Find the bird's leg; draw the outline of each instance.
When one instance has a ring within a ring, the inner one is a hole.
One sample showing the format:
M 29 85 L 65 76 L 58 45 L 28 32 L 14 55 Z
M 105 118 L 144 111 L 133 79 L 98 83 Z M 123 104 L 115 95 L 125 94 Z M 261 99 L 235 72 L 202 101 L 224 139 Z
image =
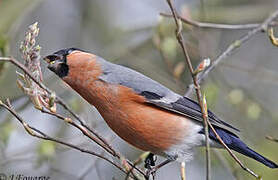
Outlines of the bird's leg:
M 152 166 L 155 166 L 155 163 L 156 159 L 154 154 L 150 153 L 146 158 L 144 162 L 145 162 L 145 163 L 144 167 L 150 170 L 151 168 L 152 170 Z
M 164 161 L 156 166 L 151 168 L 150 169 L 150 165 L 149 168 L 147 168 L 145 163 L 145 167 L 149 170 L 147 170 L 145 178 L 148 180 L 151 174 L 153 177 L 154 177 L 157 170 L 162 167 L 171 162 L 175 161 L 176 160 L 176 156 L 175 158 L 169 158 Z M 152 153 L 152 159 L 154 155 Z M 148 156 L 146 159 L 147 161 Z M 154 161 L 153 165 L 155 163 Z M 146 161 L 145 162 L 146 164 Z

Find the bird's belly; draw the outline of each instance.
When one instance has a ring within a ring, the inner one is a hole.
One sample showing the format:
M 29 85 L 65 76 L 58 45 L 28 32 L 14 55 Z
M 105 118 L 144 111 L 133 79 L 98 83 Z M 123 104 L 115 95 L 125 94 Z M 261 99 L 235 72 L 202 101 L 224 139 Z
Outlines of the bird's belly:
M 189 127 L 190 121 L 183 117 L 172 113 L 146 104 L 138 103 L 128 103 L 124 105 L 122 103 L 121 107 L 113 107 L 113 113 L 106 112 L 102 110 L 99 110 L 105 120 L 110 127 L 117 134 L 123 139 L 134 146 L 142 150 L 149 151 L 156 153 L 160 153 L 168 149 L 177 144 L 182 143 L 187 134 L 187 130 Z
M 128 88 L 119 86 L 104 84 L 106 83 L 100 81 L 94 82 L 82 80 L 81 82 L 73 80 L 66 80 L 66 82 L 90 103 L 96 107 L 110 128 L 120 137 L 132 145 L 144 151 L 150 151 L 157 154 L 169 154 L 174 156 L 180 154 L 179 151 L 185 152 L 195 144 L 191 142 L 192 137 L 197 134 L 197 131 L 192 132 L 192 127 L 196 125 L 190 120 L 183 116 L 146 103 L 144 97 L 138 95 Z M 190 144 L 183 145 L 189 138 Z

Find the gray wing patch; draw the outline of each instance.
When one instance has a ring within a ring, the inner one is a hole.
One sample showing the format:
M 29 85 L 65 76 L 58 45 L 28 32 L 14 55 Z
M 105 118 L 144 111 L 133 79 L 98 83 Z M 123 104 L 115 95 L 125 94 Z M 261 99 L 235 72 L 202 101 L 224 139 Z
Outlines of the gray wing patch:
M 169 89 L 157 82 L 151 79 L 140 73 L 128 68 L 123 66 L 110 63 L 99 57 L 97 59 L 100 63 L 102 68 L 103 74 L 98 78 L 104 81 L 109 83 L 122 85 L 133 89 L 135 92 L 144 96 L 148 99 L 154 99 L 158 100 L 159 99 L 163 99 L 169 103 L 174 102 L 180 98 L 181 96 L 175 93 Z

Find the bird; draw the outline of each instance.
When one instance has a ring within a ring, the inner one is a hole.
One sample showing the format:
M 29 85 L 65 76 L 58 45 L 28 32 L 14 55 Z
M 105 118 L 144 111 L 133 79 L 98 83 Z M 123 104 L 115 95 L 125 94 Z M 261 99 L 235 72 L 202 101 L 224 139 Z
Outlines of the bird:
M 163 165 L 173 161 L 187 162 L 193 159 L 194 149 L 205 145 L 205 131 L 202 123 L 203 119 L 201 109 L 198 103 L 187 97 L 178 94 L 156 81 L 130 68 L 120 65 L 112 63 L 96 55 L 78 48 L 64 48 L 49 55 L 44 58 L 48 63 L 48 68 L 58 76 L 89 103 L 97 109 L 110 128 L 122 139 L 138 149 L 151 152 L 153 154 L 165 157 L 166 161 Z M 238 136 L 239 130 L 216 116 L 212 111 L 208 110 L 208 118 L 214 128 L 223 141 L 230 149 L 255 160 L 270 168 L 278 168 L 277 164 L 256 152 L 247 146 Z M 221 148 L 222 146 L 213 131 L 209 127 L 209 142 L 212 147 Z

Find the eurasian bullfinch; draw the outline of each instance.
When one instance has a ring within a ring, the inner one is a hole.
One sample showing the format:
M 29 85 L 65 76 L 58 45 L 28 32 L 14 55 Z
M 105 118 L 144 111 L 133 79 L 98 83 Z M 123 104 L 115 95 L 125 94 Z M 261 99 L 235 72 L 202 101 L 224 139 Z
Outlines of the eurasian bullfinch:
M 194 147 L 205 145 L 205 141 L 204 130 L 202 122 L 202 114 L 198 103 L 186 97 L 180 95 L 174 92 L 157 82 L 136 71 L 123 66 L 111 63 L 98 56 L 81 50 L 76 48 L 69 48 L 60 50 L 44 58 L 49 62 L 48 68 L 52 71 L 83 97 L 86 101 L 95 106 L 110 128 L 120 137 L 132 145 L 144 151 L 148 151 L 165 157 L 170 161 L 176 160 L 181 161 L 188 161 L 192 159 Z M 254 159 L 271 168 L 277 168 L 278 165 L 249 148 L 235 133 L 239 130 L 222 120 L 209 110 L 208 117 L 218 134 L 229 148 L 237 152 Z M 222 147 L 211 129 L 209 129 L 210 144 L 214 147 Z

